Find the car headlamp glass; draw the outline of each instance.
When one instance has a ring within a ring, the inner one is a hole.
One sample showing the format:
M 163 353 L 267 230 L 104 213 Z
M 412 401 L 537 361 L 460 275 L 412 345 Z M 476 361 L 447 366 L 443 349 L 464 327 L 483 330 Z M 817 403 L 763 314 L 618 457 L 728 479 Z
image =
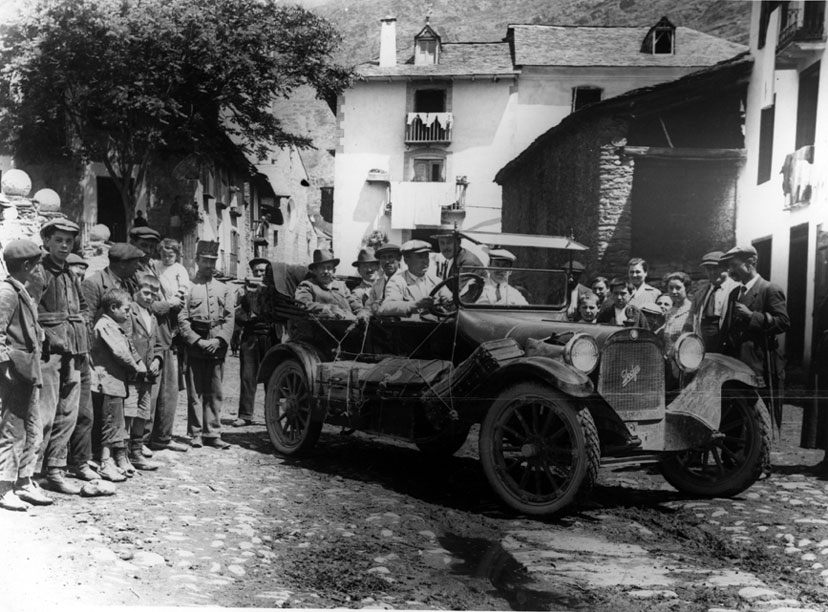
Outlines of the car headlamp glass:
M 703 341 L 700 337 L 693 333 L 684 333 L 678 338 L 673 347 L 672 352 L 672 358 L 681 371 L 688 372 L 693 372 L 699 368 L 704 358 L 705 352 Z
M 593 337 L 585 333 L 577 333 L 568 341 L 564 348 L 564 358 L 565 362 L 585 374 L 591 373 L 597 365 L 599 360 L 599 351 L 597 343 Z

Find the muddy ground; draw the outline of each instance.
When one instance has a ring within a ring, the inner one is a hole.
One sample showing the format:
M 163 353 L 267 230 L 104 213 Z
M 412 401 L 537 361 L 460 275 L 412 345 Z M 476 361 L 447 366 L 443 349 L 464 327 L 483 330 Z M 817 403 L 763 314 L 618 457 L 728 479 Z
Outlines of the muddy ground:
M 275 456 L 263 425 L 226 430 L 227 452 L 202 447 L 184 454 L 164 451 L 155 455 L 162 468 L 120 485 L 114 497 L 91 499 L 59 497 L 54 506 L 0 515 L 0 610 L 39 609 L 68 605 L 221 606 L 238 607 L 637 611 L 654 610 L 769 610 L 788 606 L 827 611 L 828 523 L 828 483 L 807 472 L 822 456 L 797 448 L 801 409 L 787 407 L 783 436 L 773 452 L 774 473 L 733 500 L 694 500 L 677 494 L 652 470 L 603 471 L 589 506 L 568 517 L 540 520 L 510 513 L 491 492 L 474 455 L 476 444 L 473 435 L 458 455 L 448 460 L 430 460 L 412 446 L 326 428 L 313 455 L 300 461 Z M 229 360 L 226 389 L 228 413 L 237 400 L 237 360 Z M 177 431 L 184 434 L 184 406 L 181 402 Z

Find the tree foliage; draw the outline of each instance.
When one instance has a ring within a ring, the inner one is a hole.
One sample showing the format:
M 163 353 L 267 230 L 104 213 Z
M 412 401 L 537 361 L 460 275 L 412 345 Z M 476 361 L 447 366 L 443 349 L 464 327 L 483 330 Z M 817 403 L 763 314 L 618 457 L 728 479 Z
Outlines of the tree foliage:
M 38 0 L 33 8 L 3 31 L 0 54 L 0 133 L 15 150 L 29 158 L 58 153 L 105 164 L 127 204 L 134 206 L 151 159 L 160 152 L 208 154 L 225 149 L 229 137 L 237 145 L 262 158 L 272 146 L 309 145 L 308 138 L 287 132 L 270 110 L 274 98 L 289 95 L 298 85 L 312 85 L 321 99 L 335 97 L 348 83 L 351 74 L 331 61 L 340 38 L 327 21 L 299 7 L 278 5 L 274 0 Z

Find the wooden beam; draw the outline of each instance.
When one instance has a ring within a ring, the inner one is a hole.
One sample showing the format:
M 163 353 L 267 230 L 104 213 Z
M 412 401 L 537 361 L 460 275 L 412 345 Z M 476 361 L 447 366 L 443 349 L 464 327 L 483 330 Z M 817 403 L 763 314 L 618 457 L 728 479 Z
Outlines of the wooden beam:
M 681 147 L 674 148 L 662 147 L 634 146 L 625 146 L 620 148 L 620 152 L 627 155 L 649 157 L 694 160 L 729 160 L 742 161 L 747 158 L 746 149 L 695 148 Z

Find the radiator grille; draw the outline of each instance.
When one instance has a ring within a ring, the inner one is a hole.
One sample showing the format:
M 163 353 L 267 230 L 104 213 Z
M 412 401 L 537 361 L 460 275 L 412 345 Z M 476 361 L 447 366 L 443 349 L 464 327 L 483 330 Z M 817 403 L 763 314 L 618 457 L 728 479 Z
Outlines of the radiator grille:
M 640 340 L 632 340 L 630 332 L 620 332 L 606 343 L 602 352 L 598 390 L 600 394 L 620 415 L 623 420 L 637 420 L 658 419 L 663 416 L 665 403 L 665 372 L 664 361 L 660 347 L 652 341 Z

